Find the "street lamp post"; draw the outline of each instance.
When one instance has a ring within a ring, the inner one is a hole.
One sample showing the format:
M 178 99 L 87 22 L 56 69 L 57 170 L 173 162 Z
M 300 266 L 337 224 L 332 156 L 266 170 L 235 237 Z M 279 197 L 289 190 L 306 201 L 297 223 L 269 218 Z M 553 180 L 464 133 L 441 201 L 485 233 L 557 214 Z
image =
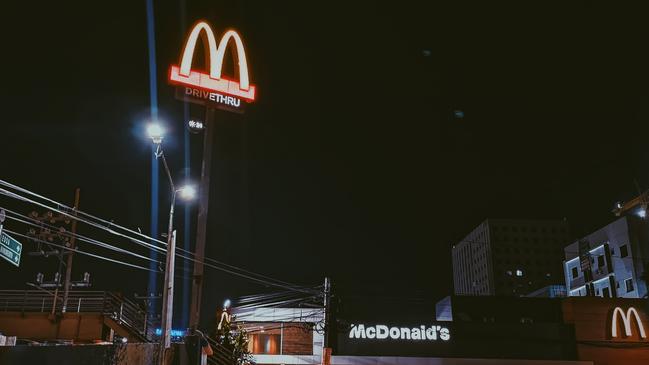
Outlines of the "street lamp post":
M 174 280 L 175 255 L 176 243 L 176 232 L 173 228 L 173 220 L 176 197 L 178 193 L 182 199 L 189 200 L 195 197 L 195 189 L 190 186 L 178 188 L 175 187 L 162 147 L 163 131 L 161 127 L 155 124 L 148 126 L 148 133 L 153 142 L 157 145 L 155 155 L 157 159 L 162 159 L 163 165 L 168 178 L 172 194 L 167 235 L 167 252 L 165 270 L 165 276 L 163 292 L 163 305 L 162 310 L 160 363 L 164 365 L 165 351 L 170 347 L 173 310 Z

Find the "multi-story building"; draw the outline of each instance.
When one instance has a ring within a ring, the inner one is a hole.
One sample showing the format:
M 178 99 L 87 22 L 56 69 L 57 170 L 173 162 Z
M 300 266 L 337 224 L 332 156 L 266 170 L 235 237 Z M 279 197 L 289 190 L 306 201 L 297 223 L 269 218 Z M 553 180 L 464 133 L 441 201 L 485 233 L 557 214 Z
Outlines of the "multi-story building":
M 565 244 L 570 241 L 568 222 L 557 220 L 533 220 L 487 219 L 478 226 L 461 241 L 453 246 L 452 251 L 454 290 L 455 295 L 504 295 L 523 296 L 547 286 L 564 283 L 561 263 Z
M 644 298 L 647 294 L 647 285 L 643 279 L 649 258 L 649 225 L 645 219 L 631 215 L 620 218 L 604 227 L 565 247 L 564 276 L 569 296 L 587 296 L 637 298 Z

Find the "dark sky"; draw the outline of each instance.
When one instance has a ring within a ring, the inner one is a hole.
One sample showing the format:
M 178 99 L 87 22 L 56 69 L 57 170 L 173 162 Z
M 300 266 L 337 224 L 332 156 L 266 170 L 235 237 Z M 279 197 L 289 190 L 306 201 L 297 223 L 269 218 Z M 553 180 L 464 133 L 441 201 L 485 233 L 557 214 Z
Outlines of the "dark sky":
M 450 246 L 487 217 L 568 219 L 577 235 L 610 222 L 613 201 L 631 198 L 636 192 L 635 179 L 643 190 L 649 186 L 648 122 L 649 76 L 647 9 L 637 3 L 563 2 L 376 2 L 185 1 L 157 1 L 155 7 L 160 117 L 171 131 L 164 144 L 177 180 L 183 175 L 183 107 L 165 81 L 169 64 L 177 62 L 184 37 L 183 25 L 206 18 L 219 33 L 228 26 L 239 29 L 245 41 L 254 84 L 258 86 L 258 99 L 243 116 L 217 112 L 207 256 L 288 281 L 316 286 L 329 274 L 343 293 L 433 298 L 450 293 Z M 1 68 L 3 74 L 0 177 L 71 205 L 75 186 L 82 188 L 81 209 L 148 233 L 150 216 L 150 143 L 143 134 L 150 113 L 145 0 L 136 1 L 11 3 L 3 6 Z M 83 258 L 75 261 L 75 275 L 90 269 L 96 288 L 143 292 L 148 274 Z M 208 271 L 205 306 L 213 308 L 222 297 L 266 290 L 230 276 Z M 0 270 L 11 286 L 21 288 L 47 260 L 25 256 L 20 271 L 0 262 Z M 201 136 L 191 136 L 192 176 L 199 174 Z M 161 180 L 161 206 L 167 207 L 166 180 Z M 452 118 L 454 109 L 464 110 L 465 119 Z M 199 107 L 190 108 L 192 117 L 203 115 Z M 2 206 L 14 204 L 1 197 Z M 167 215 L 162 209 L 161 228 Z

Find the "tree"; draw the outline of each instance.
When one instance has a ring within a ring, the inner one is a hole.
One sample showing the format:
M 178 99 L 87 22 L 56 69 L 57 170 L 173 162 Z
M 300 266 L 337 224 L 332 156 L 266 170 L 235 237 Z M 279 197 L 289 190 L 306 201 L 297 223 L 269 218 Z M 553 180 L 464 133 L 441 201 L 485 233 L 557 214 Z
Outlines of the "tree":
M 218 346 L 222 348 L 215 351 L 226 352 L 232 365 L 247 365 L 254 364 L 253 356 L 248 347 L 249 341 L 247 332 L 243 327 L 232 328 L 232 322 L 235 322 L 233 317 L 228 321 L 222 321 L 221 328 L 216 330 L 217 347 Z

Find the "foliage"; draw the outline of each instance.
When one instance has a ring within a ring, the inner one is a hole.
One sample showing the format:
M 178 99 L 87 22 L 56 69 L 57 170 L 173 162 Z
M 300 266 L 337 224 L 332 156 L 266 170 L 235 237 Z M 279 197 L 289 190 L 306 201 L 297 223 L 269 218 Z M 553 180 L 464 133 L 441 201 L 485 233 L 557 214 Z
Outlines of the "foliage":
M 229 354 L 233 365 L 247 365 L 254 364 L 253 360 L 253 356 L 248 347 L 249 341 L 247 331 L 243 328 L 238 327 L 234 329 L 231 323 L 235 321 L 233 316 L 230 322 L 224 321 L 220 330 L 216 329 L 216 338 L 219 346 Z

